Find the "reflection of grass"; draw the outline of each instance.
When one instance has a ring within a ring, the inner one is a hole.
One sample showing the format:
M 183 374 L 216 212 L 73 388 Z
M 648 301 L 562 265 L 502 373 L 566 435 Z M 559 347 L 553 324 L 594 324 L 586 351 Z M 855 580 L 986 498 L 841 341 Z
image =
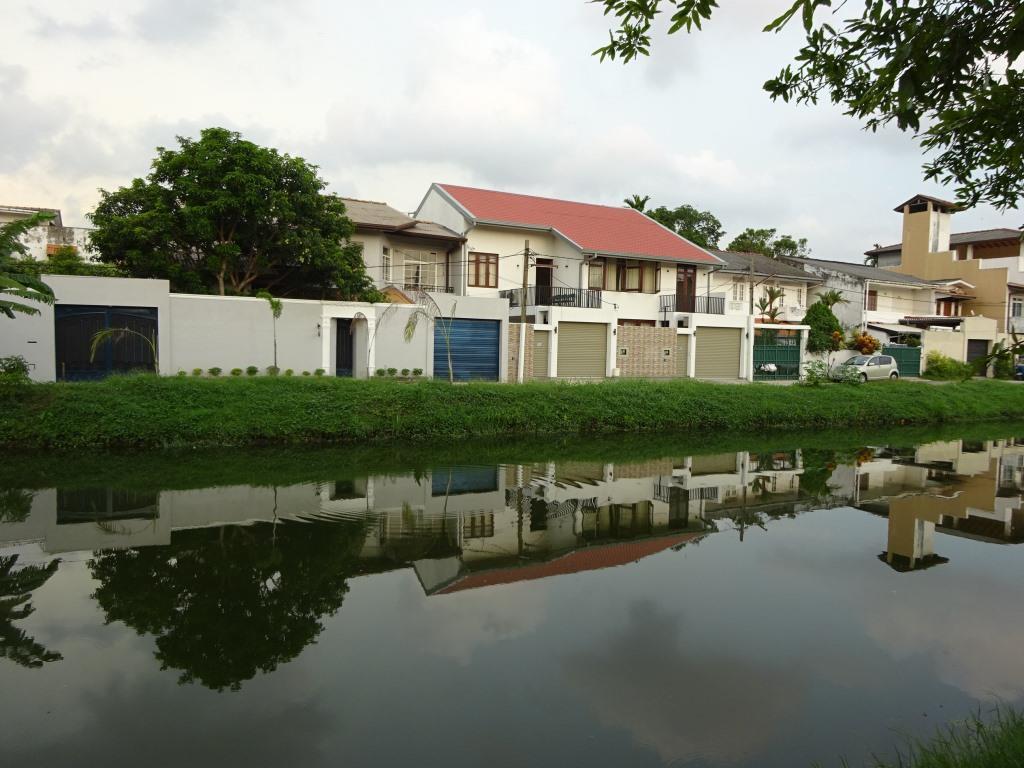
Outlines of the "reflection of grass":
M 584 438 L 579 436 L 510 438 L 413 444 L 401 442 L 360 446 L 305 446 L 245 448 L 230 450 L 174 450 L 130 453 L 80 452 L 74 454 L 17 452 L 0 461 L 0 487 L 36 489 L 57 487 L 65 489 L 112 488 L 140 491 L 177 490 L 246 484 L 265 487 L 361 477 L 372 474 L 413 473 L 422 479 L 426 470 L 438 466 L 564 462 L 569 461 L 632 464 L 664 459 L 745 451 L 768 453 L 803 448 L 804 466 L 801 489 L 809 493 L 817 482 L 819 492 L 825 492 L 832 469 L 827 463 L 843 463 L 865 445 L 914 446 L 933 441 L 964 439 L 990 440 L 1024 434 L 1024 423 L 988 423 L 862 430 L 751 433 L 735 432 L 641 434 Z
M 898 754 L 894 760 L 881 760 L 875 757 L 874 768 L 1006 768 L 1024 765 L 1024 715 L 1013 709 L 1005 707 L 996 710 L 994 717 L 987 721 L 977 713 L 966 721 L 952 724 L 941 730 L 930 741 L 914 741 L 904 753 Z

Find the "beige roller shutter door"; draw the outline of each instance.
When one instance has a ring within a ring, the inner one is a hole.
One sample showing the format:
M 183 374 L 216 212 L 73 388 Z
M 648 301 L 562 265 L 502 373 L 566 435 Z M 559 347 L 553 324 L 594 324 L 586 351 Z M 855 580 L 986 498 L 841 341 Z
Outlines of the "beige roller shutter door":
M 559 323 L 558 328 L 557 373 L 558 377 L 604 378 L 607 370 L 607 325 L 595 323 Z
M 699 378 L 720 379 L 738 379 L 740 374 L 740 356 L 743 330 L 738 328 L 698 327 L 695 336 L 696 349 L 695 376 Z
M 690 335 L 679 334 L 677 337 L 676 360 L 676 375 L 682 377 L 688 376 L 688 367 Z
M 539 379 L 544 379 L 549 377 L 549 364 L 548 366 L 551 331 L 535 331 L 533 334 L 533 377 Z

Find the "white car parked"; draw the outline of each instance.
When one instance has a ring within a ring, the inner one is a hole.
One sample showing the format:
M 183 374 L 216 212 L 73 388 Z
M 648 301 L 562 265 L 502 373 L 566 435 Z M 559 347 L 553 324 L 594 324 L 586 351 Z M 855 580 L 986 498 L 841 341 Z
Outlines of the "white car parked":
M 892 356 L 886 355 L 858 355 L 847 360 L 833 370 L 833 378 L 839 379 L 848 374 L 840 369 L 855 369 L 863 382 L 879 379 L 886 379 L 895 380 L 899 378 L 899 372 L 896 362 Z

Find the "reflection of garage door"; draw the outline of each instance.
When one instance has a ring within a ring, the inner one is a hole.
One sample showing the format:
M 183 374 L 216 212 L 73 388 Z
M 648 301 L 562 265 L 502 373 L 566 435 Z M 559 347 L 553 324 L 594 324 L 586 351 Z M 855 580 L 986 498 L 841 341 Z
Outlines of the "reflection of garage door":
M 986 340 L 969 339 L 967 343 L 967 361 L 969 363 L 984 357 L 988 354 L 988 346 L 989 342 Z
M 435 325 L 434 336 L 434 378 L 449 379 L 448 353 L 443 324 L 451 323 L 450 339 L 452 367 L 456 381 L 479 380 L 497 381 L 499 372 L 500 322 L 495 320 L 467 320 L 463 319 L 447 320 L 438 319 Z
M 739 379 L 742 329 L 733 328 L 699 327 L 695 333 L 696 350 L 695 377 L 700 378 Z
M 607 369 L 607 325 L 592 323 L 560 323 L 558 327 L 557 376 L 562 377 L 605 377 Z
M 549 377 L 549 365 L 550 331 L 535 331 L 533 335 L 533 372 L 534 378 L 543 379 Z
M 690 337 L 689 335 L 678 334 L 677 338 L 676 361 L 676 375 L 684 377 L 688 375 L 688 361 Z

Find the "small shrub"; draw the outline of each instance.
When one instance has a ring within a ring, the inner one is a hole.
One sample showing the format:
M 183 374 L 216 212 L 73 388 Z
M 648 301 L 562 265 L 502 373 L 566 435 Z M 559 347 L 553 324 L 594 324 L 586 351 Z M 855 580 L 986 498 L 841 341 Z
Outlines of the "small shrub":
M 881 348 L 881 342 L 875 337 L 869 334 L 865 331 L 852 332 L 850 339 L 846 346 L 849 349 L 858 351 L 860 354 L 869 355 L 873 354 Z
M 203 375 L 203 370 L 200 368 L 194 368 L 192 371 L 192 376 L 198 377 Z
M 799 384 L 806 386 L 811 386 L 816 387 L 821 385 L 830 381 L 830 373 L 828 364 L 824 361 L 820 360 L 814 360 L 807 363 L 804 367 L 804 372 Z
M 378 377 L 383 377 L 386 375 L 387 371 L 383 368 L 380 368 L 376 369 L 375 374 Z
M 235 367 L 237 368 L 233 368 L 230 372 L 230 375 L 233 376 L 237 377 L 242 375 L 244 371 L 240 368 Z
M 279 367 L 271 365 L 266 368 L 266 374 L 269 376 L 275 376 L 279 375 L 280 371 Z
M 934 380 L 959 380 L 971 377 L 975 372 L 973 366 L 957 361 L 942 353 L 933 351 L 928 354 L 926 360 L 926 367 L 923 376 Z
M 412 371 L 412 375 L 415 377 L 419 377 L 423 375 L 423 369 L 419 368 L 414 368 Z
M 286 377 L 290 377 L 294 376 L 294 370 L 290 368 L 285 370 L 283 375 Z
M 302 376 L 306 376 L 307 377 L 311 375 L 310 372 L 311 371 L 305 370 L 302 372 Z
M 29 373 L 30 367 L 26 359 L 18 354 L 0 358 L 0 382 L 7 384 L 23 384 L 29 382 Z
M 187 372 L 183 369 L 178 371 L 176 375 L 179 377 L 185 377 L 187 376 Z
M 323 376 L 325 373 L 325 369 L 319 368 L 317 368 L 314 372 L 314 376 L 318 376 L 319 377 Z
M 221 367 L 212 367 L 207 371 L 211 377 L 219 377 L 222 371 Z
M 852 366 L 841 365 L 836 367 L 835 371 L 833 375 L 833 380 L 842 384 L 855 385 L 859 385 L 864 383 L 860 373 Z
M 392 377 L 396 376 L 398 371 L 397 368 L 389 367 L 387 371 L 388 376 Z
M 249 376 L 254 376 L 258 375 L 259 371 L 258 367 L 254 365 L 251 365 L 246 368 L 246 374 Z
M 409 377 L 410 373 L 410 369 L 404 367 L 401 371 L 401 375 L 404 377 Z

